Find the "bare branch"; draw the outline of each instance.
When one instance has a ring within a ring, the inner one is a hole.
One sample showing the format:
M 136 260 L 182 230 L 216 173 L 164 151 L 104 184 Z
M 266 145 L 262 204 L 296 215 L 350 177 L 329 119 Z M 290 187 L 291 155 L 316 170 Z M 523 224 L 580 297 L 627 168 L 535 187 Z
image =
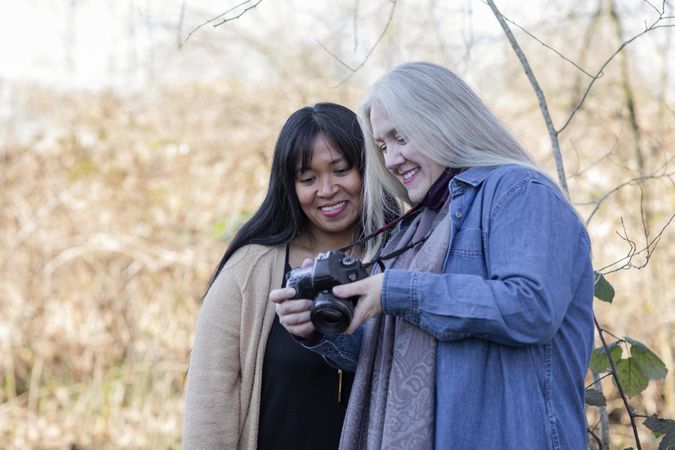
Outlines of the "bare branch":
M 353 25 L 354 43 L 353 52 L 356 52 L 358 45 L 359 40 L 358 39 L 358 15 L 360 2 L 359 0 L 355 0 L 354 8 L 353 21 Z
M 560 149 L 558 137 L 559 132 L 555 129 L 543 91 L 540 86 L 523 51 L 522 50 L 505 19 L 495 4 L 493 0 L 486 0 L 502 28 L 515 53 L 520 61 L 523 68 L 538 99 L 540 108 L 542 112 L 551 141 L 553 154 L 555 159 L 558 177 L 561 188 L 569 199 L 569 194 L 562 156 Z
M 600 198 L 589 202 L 575 202 L 575 204 L 580 206 L 592 204 L 596 204 L 586 221 L 586 226 L 588 226 L 591 220 L 600 207 L 603 202 L 612 195 L 627 186 L 641 184 L 650 179 L 669 178 L 675 175 L 675 172 L 668 172 L 670 173 L 656 174 L 636 177 L 626 181 L 618 185 L 609 191 Z
M 576 178 L 582 175 L 592 168 L 612 155 L 616 149 L 617 144 L 619 140 L 618 137 L 615 136 L 614 142 L 610 148 L 603 154 L 583 168 L 579 167 L 572 174 L 568 175 L 568 179 Z M 581 160 L 580 152 L 579 151 L 573 140 L 571 140 L 572 149 L 574 150 L 577 157 L 577 160 Z M 586 204 L 590 204 L 588 201 Z
M 345 62 L 342 59 L 329 49 L 318 39 L 317 38 L 317 42 L 321 47 L 323 49 L 328 53 L 340 64 L 344 67 L 351 71 L 355 70 Z
M 319 43 L 324 50 L 332 56 L 342 65 L 352 72 L 338 84 L 334 87 L 339 87 L 353 76 L 355 75 L 357 71 L 363 67 L 379 44 L 388 30 L 393 20 L 394 14 L 398 0 L 391 0 L 392 6 L 387 21 L 381 33 L 360 64 L 353 68 L 341 59 L 333 52 L 329 50 L 320 41 Z
M 220 22 L 212 26 L 216 27 L 220 26 L 227 22 L 235 20 L 243 16 L 247 12 L 252 9 L 258 6 L 263 0 L 258 0 L 257 2 L 250 6 L 244 9 L 242 12 L 235 16 L 230 18 L 223 18 L 228 14 L 233 11 L 247 4 L 252 2 L 254 0 L 246 0 L 241 3 L 218 15 L 202 23 L 192 30 L 187 36 L 184 42 L 185 44 L 194 33 L 203 27 L 209 24 L 220 20 Z
M 601 449 L 605 446 L 603 446 L 603 442 L 600 439 L 593 431 L 593 430 L 588 427 L 587 428 L 587 433 L 591 435 L 596 442 L 596 445 L 597 443 L 599 449 Z
M 546 48 L 547 48 L 555 53 L 563 59 L 571 64 L 584 74 L 591 78 L 594 76 L 581 67 L 576 63 L 562 54 L 562 53 L 542 41 L 523 27 L 514 21 L 504 16 L 504 19 L 515 26 Z
M 596 378 L 594 377 L 592 382 L 584 388 L 587 389 L 588 389 L 599 383 L 604 379 L 610 376 L 611 376 L 610 372 Z M 596 375 L 595 372 L 594 375 Z
M 185 1 L 181 1 L 181 8 L 179 18 L 176 29 L 176 35 L 177 45 L 178 49 L 181 49 L 183 44 L 182 37 L 182 28 L 184 23 L 185 11 L 186 8 Z
M 604 275 L 622 270 L 626 270 L 634 268 L 639 269 L 645 268 L 657 247 L 663 234 L 667 228 L 673 221 L 675 218 L 675 213 L 673 213 L 655 237 L 643 248 L 638 251 L 635 242 L 629 239 L 622 219 L 622 223 L 624 234 L 616 233 L 629 244 L 629 249 L 628 254 L 624 257 L 598 270 L 600 272 Z M 632 264 L 632 261 L 635 256 L 643 254 L 646 253 L 645 260 L 642 264 L 638 265 Z M 606 271 L 605 270 L 611 267 L 623 263 L 619 268 Z
M 665 0 L 662 5 L 662 10 L 660 10 L 649 1 L 648 0 L 644 0 L 644 2 L 653 8 L 659 15 L 663 15 L 665 10 Z
M 568 117 L 558 131 L 559 134 L 569 125 L 576 112 L 580 109 L 591 90 L 595 82 L 604 75 L 604 70 L 617 55 L 628 45 L 640 37 L 659 28 L 666 28 L 675 27 L 675 24 L 658 24 L 663 20 L 671 18 L 660 13 L 658 18 L 651 25 L 646 27 L 643 31 L 635 35 L 622 43 L 602 65 L 593 77 L 582 96 L 570 113 Z
M 601 327 L 597 319 L 594 314 L 594 321 L 603 347 L 607 356 L 611 368 L 611 372 L 625 407 L 629 415 L 634 435 L 635 440 L 638 450 L 641 450 L 641 445 L 638 434 L 637 427 L 635 420 L 635 414 L 633 409 L 628 402 L 622 383 L 618 375 L 613 359 L 612 359 Z
M 220 23 L 215 24 L 214 27 L 217 27 L 222 25 L 226 23 L 237 19 L 241 17 L 247 12 L 252 9 L 256 8 L 262 1 L 263 0 L 258 0 L 256 3 L 246 8 L 239 14 L 233 17 L 225 19 L 222 19 Z M 251 1 L 252 0 L 249 0 L 241 4 L 242 5 Z

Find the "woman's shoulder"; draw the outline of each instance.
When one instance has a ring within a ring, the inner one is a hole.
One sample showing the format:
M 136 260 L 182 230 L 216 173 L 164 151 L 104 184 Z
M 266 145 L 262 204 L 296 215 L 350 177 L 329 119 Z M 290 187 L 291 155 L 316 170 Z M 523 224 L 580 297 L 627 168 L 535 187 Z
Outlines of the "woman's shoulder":
M 562 199 L 564 195 L 555 181 L 543 172 L 535 167 L 515 164 L 508 164 L 492 168 L 485 178 L 485 187 L 489 188 L 501 193 L 511 192 L 533 185 L 541 185 L 546 186 L 549 190 Z
M 486 178 L 493 181 L 500 180 L 520 182 L 526 180 L 533 180 L 538 179 L 543 176 L 539 171 L 533 167 L 524 165 L 514 164 L 504 164 L 506 165 L 497 166 L 492 169 Z
M 269 266 L 277 261 L 281 258 L 281 262 L 283 265 L 283 256 L 285 255 L 286 245 L 271 246 L 256 244 L 250 244 L 241 247 L 233 253 L 223 268 L 222 272 L 227 272 L 240 275 L 257 271 Z
M 240 289 L 247 285 L 252 277 L 271 277 L 275 271 L 283 271 L 285 253 L 286 245 L 274 246 L 268 246 L 256 244 L 250 244 L 237 249 L 228 260 L 218 275 L 214 282 L 212 287 L 219 290 L 224 289 L 228 286 L 233 287 L 238 285 Z
M 528 208 L 536 208 L 545 204 L 554 204 L 559 206 L 561 210 L 566 210 L 570 213 L 564 217 L 569 217 L 571 222 L 576 222 L 584 229 L 583 221 L 558 184 L 549 176 L 537 168 L 521 165 L 511 164 L 497 167 L 488 175 L 485 182 L 486 188 L 492 190 L 493 212 L 501 209 L 508 200 L 526 195 Z

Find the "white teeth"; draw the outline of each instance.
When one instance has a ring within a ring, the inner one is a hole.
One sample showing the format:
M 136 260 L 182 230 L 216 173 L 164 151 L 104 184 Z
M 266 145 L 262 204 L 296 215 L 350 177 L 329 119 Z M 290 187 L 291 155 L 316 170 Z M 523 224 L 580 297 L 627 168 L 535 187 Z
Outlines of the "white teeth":
M 346 202 L 344 201 L 341 202 L 334 205 L 320 208 L 322 211 L 327 212 L 333 212 L 343 207 Z
M 407 180 L 414 176 L 419 170 L 420 169 L 413 169 L 403 174 L 403 179 L 406 180 Z

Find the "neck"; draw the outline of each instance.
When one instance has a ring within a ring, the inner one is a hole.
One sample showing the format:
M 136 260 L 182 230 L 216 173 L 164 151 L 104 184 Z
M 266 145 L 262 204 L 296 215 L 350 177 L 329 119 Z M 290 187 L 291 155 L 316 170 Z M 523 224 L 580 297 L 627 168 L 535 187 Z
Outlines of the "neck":
M 432 185 L 422 201 L 420 203 L 424 206 L 436 210 L 441 208 L 449 196 L 448 184 L 453 177 L 461 171 L 461 169 L 451 168 L 446 168 L 436 181 Z
M 311 229 L 296 237 L 290 244 L 289 262 L 292 267 L 300 267 L 305 259 L 315 259 L 318 253 L 340 248 L 352 243 L 353 239 L 354 226 L 340 233 L 325 233 L 315 229 Z
M 310 229 L 300 237 L 304 236 L 313 250 L 317 253 L 335 249 L 345 246 L 353 242 L 355 227 L 349 227 L 349 228 L 338 233 L 327 233 L 315 228 Z

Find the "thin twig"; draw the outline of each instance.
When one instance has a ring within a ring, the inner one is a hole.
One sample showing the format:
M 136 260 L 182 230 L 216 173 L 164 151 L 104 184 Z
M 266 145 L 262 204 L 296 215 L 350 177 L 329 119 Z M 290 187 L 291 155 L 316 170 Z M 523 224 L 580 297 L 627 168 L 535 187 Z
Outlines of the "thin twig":
M 354 41 L 353 52 L 356 52 L 358 45 L 359 40 L 358 37 L 358 20 L 359 6 L 360 2 L 359 0 L 355 0 L 353 19 L 353 29 Z
M 183 45 L 182 37 L 182 30 L 184 22 L 186 5 L 184 0 L 181 2 L 181 6 L 179 18 L 176 29 L 176 35 L 177 45 L 178 49 L 181 49 Z
M 675 218 L 675 213 L 671 215 L 671 216 L 655 237 L 642 249 L 638 250 L 634 246 L 634 242 L 630 241 L 626 236 L 620 236 L 630 244 L 631 248 L 628 255 L 598 270 L 600 272 L 604 275 L 622 270 L 625 270 L 633 268 L 641 269 L 645 267 L 659 243 L 662 236 L 666 229 L 672 222 Z M 645 252 L 647 253 L 645 263 L 638 266 L 632 265 L 631 262 L 634 257 Z M 629 260 L 618 268 L 608 271 L 604 270 L 621 263 L 626 260 Z
M 611 373 L 607 373 L 602 376 L 600 378 L 600 376 L 588 385 L 587 385 L 585 389 L 588 389 L 592 387 L 611 375 Z
M 593 217 L 605 200 L 623 188 L 630 185 L 641 184 L 650 179 L 657 179 L 666 177 L 669 178 L 675 175 L 675 171 L 658 175 L 655 174 L 636 177 L 626 181 L 618 185 L 606 193 L 598 199 L 587 202 L 575 202 L 576 205 L 580 206 L 594 204 L 595 206 L 586 220 L 586 226 L 588 226 Z
M 348 64 L 338 57 L 335 53 L 331 51 L 319 41 L 318 42 L 321 47 L 342 65 L 352 72 L 338 84 L 334 87 L 339 87 L 356 74 L 356 72 L 362 68 L 368 60 L 381 41 L 388 30 L 393 20 L 394 14 L 398 0 L 391 0 L 392 6 L 387 21 L 381 33 L 360 64 L 353 68 Z
M 642 31 L 622 43 L 602 65 L 600 68 L 592 78 L 581 98 L 572 110 L 563 124 L 558 130 L 559 133 L 563 131 L 570 123 L 575 114 L 581 107 L 591 90 L 595 82 L 604 75 L 604 70 L 615 57 L 628 45 L 640 37 L 658 28 L 668 28 L 675 27 L 675 24 L 657 25 L 663 20 L 671 18 L 668 16 L 664 16 L 663 13 L 659 12 L 659 17 L 649 26 L 648 26 Z
M 515 26 L 546 48 L 547 48 L 555 53 L 563 59 L 571 64 L 584 74 L 591 78 L 594 76 L 588 72 L 573 61 L 562 54 L 561 52 L 542 41 L 526 29 L 504 15 L 504 19 Z
M 192 30 L 187 36 L 184 42 L 185 44 L 194 33 L 203 27 L 209 24 L 217 21 L 223 19 L 220 23 L 214 25 L 214 27 L 220 26 L 227 22 L 238 19 L 239 18 L 248 11 L 258 6 L 263 0 L 259 0 L 254 4 L 246 8 L 239 14 L 231 18 L 221 19 L 225 16 L 236 9 L 249 3 L 254 0 L 246 0 L 241 3 L 214 17 L 202 23 Z
M 599 449 L 601 450 L 605 448 L 602 441 L 601 440 L 593 431 L 593 430 L 588 427 L 587 428 L 587 432 L 593 437 L 597 444 Z
M 215 24 L 214 27 L 217 27 L 222 25 L 226 23 L 237 19 L 241 17 L 247 12 L 255 8 L 260 4 L 262 0 L 258 0 L 256 3 L 246 8 L 239 14 L 230 18 L 223 19 L 220 23 Z
M 637 426 L 635 420 L 635 414 L 627 399 L 622 383 L 618 376 L 614 362 L 611 356 L 603 334 L 603 330 L 594 314 L 594 321 L 600 338 L 611 368 L 611 372 L 624 404 L 630 418 L 636 444 L 638 450 L 642 449 L 638 434 Z
M 344 67 L 351 71 L 355 70 L 353 68 L 346 63 L 333 52 L 329 49 L 318 39 L 316 41 L 321 47 L 323 49 L 328 53 L 340 64 Z
M 663 15 L 663 14 L 665 10 L 665 2 L 666 1 L 662 2 L 662 10 L 660 10 L 649 1 L 648 0 L 644 0 L 645 4 L 646 3 L 654 9 L 659 15 Z

